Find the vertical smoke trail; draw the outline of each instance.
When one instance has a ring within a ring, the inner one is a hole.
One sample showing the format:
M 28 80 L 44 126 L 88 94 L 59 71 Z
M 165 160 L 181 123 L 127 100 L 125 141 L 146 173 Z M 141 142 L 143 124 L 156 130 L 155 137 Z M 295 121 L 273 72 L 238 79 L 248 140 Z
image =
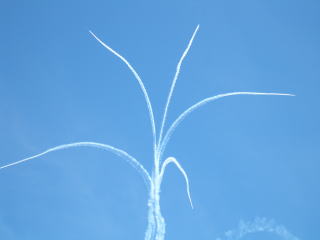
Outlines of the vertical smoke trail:
M 181 66 L 184 59 L 186 57 L 189 50 L 197 33 L 200 26 L 198 24 L 186 48 L 177 65 L 175 74 L 170 90 L 167 100 L 165 108 L 161 125 L 158 145 L 160 145 L 162 138 L 163 132 L 165 125 L 167 114 L 171 99 L 176 82 L 179 76 Z
M 102 41 L 96 35 L 90 31 L 94 38 L 107 49 L 123 61 L 128 67 L 138 81 L 143 93 L 148 107 L 150 120 L 151 121 L 153 138 L 154 165 L 154 170 L 153 175 L 151 181 L 152 185 L 150 190 L 150 194 L 148 204 L 148 224 L 147 229 L 145 235 L 145 240 L 150 240 L 154 239 L 159 240 L 163 240 L 165 232 L 165 224 L 164 220 L 161 215 L 160 208 L 160 195 L 159 170 L 159 165 L 160 159 L 158 158 L 157 141 L 157 136 L 154 115 L 151 102 L 146 89 L 140 77 L 136 71 L 132 66 L 125 58 Z
M 276 224 L 275 221 L 266 219 L 267 218 L 256 218 L 252 221 L 240 221 L 238 226 L 235 230 L 230 230 L 224 233 L 224 236 L 218 238 L 215 240 L 240 240 L 244 237 L 251 234 L 255 233 L 264 232 L 278 236 L 283 240 L 299 240 L 299 238 L 295 236 L 287 230 L 284 226 Z
M 221 94 L 211 97 L 205 99 L 193 105 L 186 110 L 181 114 L 178 117 L 169 128 L 165 135 L 165 136 L 159 147 L 159 157 L 161 158 L 163 153 L 170 138 L 176 128 L 186 116 L 187 116 L 192 112 L 202 106 L 217 99 L 229 96 L 238 95 L 266 95 L 287 96 L 294 96 L 293 94 L 275 93 L 271 93 L 251 92 L 230 92 L 232 93 Z

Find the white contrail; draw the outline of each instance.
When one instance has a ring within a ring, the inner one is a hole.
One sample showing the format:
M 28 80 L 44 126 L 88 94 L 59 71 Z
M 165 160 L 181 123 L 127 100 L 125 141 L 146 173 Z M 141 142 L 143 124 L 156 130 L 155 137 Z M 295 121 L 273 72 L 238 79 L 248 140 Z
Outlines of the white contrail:
M 133 74 L 134 76 L 137 80 L 140 86 L 145 98 L 147 105 L 152 128 L 153 138 L 153 144 L 154 152 L 156 149 L 157 140 L 156 137 L 156 128 L 155 123 L 153 110 L 151 102 L 147 91 L 142 80 L 139 75 L 129 62 L 121 55 L 101 40 L 91 31 L 89 31 L 92 36 L 103 46 L 123 61 L 127 66 Z
M 148 187 L 151 187 L 152 183 L 151 178 L 149 174 L 142 164 L 140 163 L 133 157 L 126 152 L 122 150 L 106 144 L 91 142 L 77 142 L 75 143 L 65 144 L 54 147 L 47 150 L 38 154 L 6 165 L 0 167 L 0 170 L 9 167 L 37 158 L 54 151 L 71 148 L 74 147 L 91 147 L 100 148 L 114 153 L 117 155 L 122 157 L 136 169 L 139 171 L 146 183 Z
M 188 177 L 185 171 L 179 163 L 174 157 L 168 157 L 163 163 L 161 168 L 160 177 L 160 184 L 161 184 L 163 176 L 165 172 L 166 166 L 170 163 L 174 163 L 180 171 L 184 177 L 186 182 L 186 188 L 189 200 L 192 208 L 193 208 L 193 205 L 190 192 L 189 181 Z
M 183 53 L 177 65 L 175 75 L 171 85 L 170 91 L 168 96 L 164 112 L 160 130 L 160 133 L 158 141 L 158 147 L 160 146 L 162 138 L 163 132 L 165 125 L 167 114 L 171 99 L 175 86 L 177 80 L 179 76 L 181 66 L 184 59 L 186 57 L 198 30 L 200 26 L 198 24 L 189 42 L 187 47 Z
M 204 105 L 215 100 L 225 97 L 229 96 L 238 95 L 267 95 L 288 96 L 296 96 L 292 94 L 280 93 L 271 93 L 251 92 L 233 92 L 229 93 L 221 94 L 214 96 L 210 97 L 198 102 L 190 107 L 181 114 L 178 117 L 173 123 L 170 127 L 166 133 L 160 146 L 159 147 L 160 151 L 159 152 L 160 159 L 166 146 L 171 136 L 176 128 L 181 122 L 185 117 L 195 110 Z
M 284 226 L 276 224 L 273 220 L 269 220 L 265 218 L 255 218 L 252 222 L 248 221 L 246 222 L 241 220 L 237 228 L 233 230 L 230 230 L 224 233 L 224 236 L 215 239 L 218 240 L 239 240 L 246 236 L 250 234 L 262 232 L 264 232 L 275 235 L 281 238 L 281 240 L 299 240 L 299 238 L 295 236 L 287 230 Z

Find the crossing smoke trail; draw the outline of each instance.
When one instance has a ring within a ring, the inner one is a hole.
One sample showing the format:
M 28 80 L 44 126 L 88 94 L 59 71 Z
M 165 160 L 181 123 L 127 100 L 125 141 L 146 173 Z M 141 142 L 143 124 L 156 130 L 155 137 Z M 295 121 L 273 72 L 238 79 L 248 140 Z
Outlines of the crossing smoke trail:
M 152 105 L 147 91 L 142 80 L 137 72 L 127 60 L 121 55 L 110 47 L 97 37 L 94 33 L 90 31 L 90 34 L 103 46 L 109 51 L 122 60 L 133 74 L 140 86 L 147 104 L 152 131 L 153 141 L 154 166 L 151 174 L 133 157 L 124 151 L 106 144 L 91 142 L 80 142 L 62 145 L 51 148 L 41 153 L 1 167 L 0 170 L 43 156 L 51 152 L 74 147 L 90 147 L 101 148 L 105 150 L 110 151 L 124 158 L 134 167 L 140 172 L 148 187 L 149 191 L 147 223 L 147 228 L 145 234 L 145 240 L 164 240 L 165 236 L 165 219 L 162 217 L 160 205 L 160 193 L 161 185 L 166 168 L 168 164 L 173 163 L 178 169 L 184 177 L 186 184 L 186 190 L 192 209 L 193 205 L 190 192 L 189 180 L 186 172 L 178 161 L 174 157 L 170 157 L 162 162 L 162 156 L 169 140 L 175 129 L 185 117 L 198 108 L 205 104 L 220 98 L 233 95 L 273 95 L 294 96 L 290 94 L 276 93 L 240 92 L 237 92 L 222 94 L 212 97 L 207 98 L 195 104 L 182 113 L 171 125 L 162 139 L 166 122 L 166 118 L 177 79 L 178 79 L 182 63 L 188 52 L 199 29 L 199 24 L 195 30 L 190 40 L 177 65 L 175 74 L 171 86 L 165 107 L 160 129 L 160 133 L 158 137 Z M 237 240 L 240 238 L 228 238 L 225 240 Z M 297 240 L 299 239 L 289 238 L 287 240 Z
M 269 220 L 265 218 L 256 218 L 252 221 L 240 221 L 238 226 L 235 230 L 230 230 L 224 233 L 224 236 L 218 238 L 215 240 L 240 240 L 247 236 L 248 235 L 256 233 L 260 233 L 264 232 L 270 234 L 275 235 L 281 238 L 281 240 L 299 240 L 299 238 L 295 236 L 287 230 L 284 226 L 276 224 L 274 220 Z

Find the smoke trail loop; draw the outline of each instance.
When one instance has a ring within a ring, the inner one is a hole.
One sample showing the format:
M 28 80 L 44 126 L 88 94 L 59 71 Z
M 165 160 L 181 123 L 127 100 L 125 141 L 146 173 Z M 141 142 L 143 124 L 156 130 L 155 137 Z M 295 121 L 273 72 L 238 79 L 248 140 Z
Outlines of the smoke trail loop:
M 193 209 L 193 203 L 191 197 L 189 184 L 189 180 L 187 175 L 185 171 L 177 160 L 173 157 L 168 157 L 163 163 L 161 168 L 160 177 L 160 185 L 162 181 L 162 180 L 166 167 L 169 163 L 172 163 L 176 165 L 176 166 L 180 171 L 184 177 L 186 184 L 186 188 L 190 204 Z

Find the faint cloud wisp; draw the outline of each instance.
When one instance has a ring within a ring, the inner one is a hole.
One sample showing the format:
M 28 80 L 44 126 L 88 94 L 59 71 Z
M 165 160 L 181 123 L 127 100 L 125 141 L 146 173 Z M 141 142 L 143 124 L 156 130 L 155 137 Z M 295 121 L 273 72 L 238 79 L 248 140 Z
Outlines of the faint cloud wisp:
M 274 220 L 270 220 L 266 218 L 256 218 L 252 221 L 245 221 L 241 220 L 238 225 L 237 229 L 230 230 L 224 233 L 224 236 L 218 238 L 215 240 L 240 240 L 247 236 L 248 235 L 256 233 L 266 233 L 278 236 L 279 237 L 283 240 L 299 240 L 299 238 L 298 238 L 288 231 L 284 226 L 277 224 Z

